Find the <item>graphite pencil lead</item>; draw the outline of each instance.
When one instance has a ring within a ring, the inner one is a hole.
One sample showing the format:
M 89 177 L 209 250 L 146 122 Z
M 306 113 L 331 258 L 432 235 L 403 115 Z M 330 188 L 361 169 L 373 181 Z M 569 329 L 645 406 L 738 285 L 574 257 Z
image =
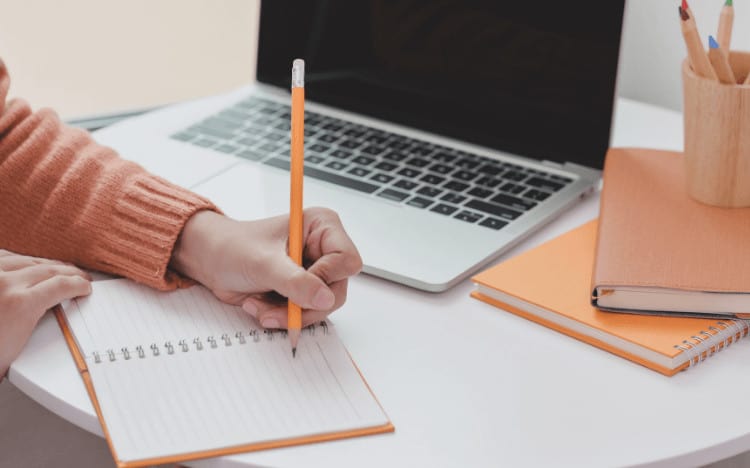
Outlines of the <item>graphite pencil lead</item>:
M 296 356 L 296 347 L 294 347 L 293 349 L 292 347 L 292 353 L 294 359 Z

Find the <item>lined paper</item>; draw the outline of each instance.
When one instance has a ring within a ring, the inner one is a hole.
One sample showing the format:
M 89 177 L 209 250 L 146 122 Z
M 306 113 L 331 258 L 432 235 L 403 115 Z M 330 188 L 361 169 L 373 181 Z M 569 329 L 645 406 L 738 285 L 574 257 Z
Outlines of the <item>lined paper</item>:
M 65 314 L 79 347 L 84 355 L 117 458 L 125 462 L 385 425 L 388 419 L 358 372 L 331 323 L 304 330 L 300 340 L 296 359 L 292 359 L 287 336 L 280 332 L 264 333 L 251 318 L 238 307 L 222 304 L 202 285 L 171 292 L 159 292 L 123 279 L 94 282 L 92 295 L 65 305 Z M 237 336 L 241 332 L 245 343 Z

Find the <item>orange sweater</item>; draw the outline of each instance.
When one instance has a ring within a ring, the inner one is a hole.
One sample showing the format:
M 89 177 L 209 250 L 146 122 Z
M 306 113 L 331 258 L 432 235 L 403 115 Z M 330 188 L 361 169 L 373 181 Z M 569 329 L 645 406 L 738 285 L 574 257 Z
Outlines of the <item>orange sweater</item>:
M 217 209 L 207 200 L 147 172 L 139 165 L 122 159 L 111 149 L 95 143 L 85 131 L 65 126 L 53 110 L 45 109 L 33 112 L 25 101 L 15 99 L 6 103 L 10 80 L 4 63 L 0 59 L 0 248 L 23 254 L 72 262 L 82 267 L 127 277 L 160 289 L 171 289 L 179 285 L 181 277 L 167 268 L 178 235 L 188 218 L 201 209 Z

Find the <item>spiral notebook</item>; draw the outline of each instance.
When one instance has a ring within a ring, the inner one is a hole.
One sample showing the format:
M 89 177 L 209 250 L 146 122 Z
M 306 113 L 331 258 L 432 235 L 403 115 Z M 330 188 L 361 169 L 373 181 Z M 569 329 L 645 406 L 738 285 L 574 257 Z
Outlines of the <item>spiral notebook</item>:
M 284 331 L 263 331 L 241 308 L 221 303 L 202 285 L 170 292 L 159 292 L 125 279 L 94 281 L 92 295 L 65 303 L 55 311 L 97 413 L 116 463 L 121 467 L 135 467 L 177 462 L 256 450 L 394 431 L 393 427 L 337 335 L 332 323 L 325 321 L 303 330 L 294 360 Z
M 476 288 L 471 294 L 475 298 L 645 366 L 668 376 L 701 362 L 748 334 L 749 322 L 744 320 L 695 318 L 616 313 L 599 310 L 591 305 L 591 283 L 597 234 L 597 220 L 592 220 L 541 245 L 487 269 L 473 278 Z

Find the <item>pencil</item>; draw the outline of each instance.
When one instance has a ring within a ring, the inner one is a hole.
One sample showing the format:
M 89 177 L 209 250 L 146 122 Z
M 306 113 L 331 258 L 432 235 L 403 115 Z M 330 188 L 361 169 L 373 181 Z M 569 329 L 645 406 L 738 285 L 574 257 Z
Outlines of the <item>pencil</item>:
M 730 50 L 730 45 L 733 25 L 734 15 L 733 3 L 732 0 L 726 0 L 724 5 L 721 10 L 717 35 L 717 39 L 721 49 L 724 53 L 728 54 Z
M 736 79 L 729 63 L 727 54 L 721 49 L 720 45 L 713 37 L 709 35 L 709 49 L 708 56 L 718 78 L 721 83 L 730 84 L 736 84 Z
M 303 202 L 304 144 L 304 61 L 300 59 L 293 60 L 291 93 L 292 97 L 291 111 L 290 196 L 289 243 L 288 249 L 290 258 L 298 265 L 302 265 L 303 235 Z M 288 299 L 288 320 L 287 327 L 292 349 L 292 355 L 296 358 L 296 350 L 301 331 L 301 307 Z
M 718 81 L 716 74 L 712 66 L 704 49 L 698 33 L 696 25 L 688 10 L 678 6 L 681 21 L 680 22 L 683 37 L 686 45 L 691 66 L 695 73 L 702 77 Z M 686 5 L 685 0 L 683 0 L 683 5 Z

